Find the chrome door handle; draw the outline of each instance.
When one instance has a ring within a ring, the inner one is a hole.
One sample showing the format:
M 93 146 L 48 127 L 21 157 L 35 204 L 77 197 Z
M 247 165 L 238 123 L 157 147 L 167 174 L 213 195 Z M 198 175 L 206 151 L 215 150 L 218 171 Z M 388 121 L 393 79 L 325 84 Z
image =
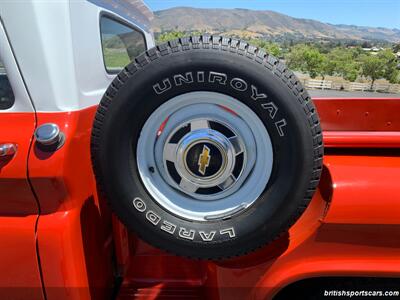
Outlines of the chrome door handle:
M 10 143 L 3 143 L 5 144 L 0 144 L 0 157 L 10 156 L 15 155 L 16 151 L 17 153 L 17 148 L 16 144 Z

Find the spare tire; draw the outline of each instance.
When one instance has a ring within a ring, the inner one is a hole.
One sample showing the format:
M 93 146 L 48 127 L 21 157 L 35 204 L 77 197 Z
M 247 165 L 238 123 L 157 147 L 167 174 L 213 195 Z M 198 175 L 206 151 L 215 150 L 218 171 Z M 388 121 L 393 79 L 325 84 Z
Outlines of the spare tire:
M 157 247 L 184 256 L 208 259 L 221 259 L 248 253 L 272 241 L 287 231 L 307 207 L 318 185 L 322 166 L 323 146 L 319 118 L 310 97 L 296 77 L 283 63 L 262 50 L 240 41 L 224 37 L 194 36 L 171 41 L 157 46 L 140 55 L 118 74 L 106 92 L 98 108 L 93 125 L 91 146 L 93 165 L 98 184 L 115 213 L 128 228 L 136 232 L 140 238 Z

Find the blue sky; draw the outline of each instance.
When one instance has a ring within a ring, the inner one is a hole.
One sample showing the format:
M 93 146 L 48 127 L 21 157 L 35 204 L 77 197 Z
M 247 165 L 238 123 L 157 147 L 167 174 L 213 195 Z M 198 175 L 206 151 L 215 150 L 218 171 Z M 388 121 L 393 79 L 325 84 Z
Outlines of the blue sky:
M 155 11 L 177 6 L 188 6 L 204 8 L 243 8 L 259 10 L 271 10 L 286 14 L 293 17 L 311 19 L 317 20 L 334 24 L 342 24 L 381 27 L 396 28 L 400 29 L 400 0 L 198 0 L 194 1 L 182 0 L 144 0 L 151 9 Z

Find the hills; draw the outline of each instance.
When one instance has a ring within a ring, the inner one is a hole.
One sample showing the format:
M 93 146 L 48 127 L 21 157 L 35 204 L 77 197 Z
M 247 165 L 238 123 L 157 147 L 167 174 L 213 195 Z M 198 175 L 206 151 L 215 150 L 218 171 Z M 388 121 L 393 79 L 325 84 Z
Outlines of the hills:
M 400 42 L 400 30 L 377 27 L 370 27 L 350 25 L 334 25 L 313 20 L 296 18 L 272 11 L 265 10 L 231 9 L 203 9 L 187 7 L 177 7 L 154 12 L 153 27 L 155 34 L 170 31 L 178 31 L 191 32 L 195 31 L 206 32 L 212 34 L 218 34 L 222 33 L 235 36 L 255 38 L 260 37 L 269 38 L 277 40 L 301 40 L 305 39 L 334 40 L 377 41 L 382 41 L 394 43 Z

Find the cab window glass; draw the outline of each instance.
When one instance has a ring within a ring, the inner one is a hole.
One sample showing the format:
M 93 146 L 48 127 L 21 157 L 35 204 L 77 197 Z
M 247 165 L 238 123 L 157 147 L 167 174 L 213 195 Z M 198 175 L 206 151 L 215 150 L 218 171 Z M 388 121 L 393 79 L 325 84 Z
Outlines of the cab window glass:
M 115 20 L 105 16 L 103 16 L 100 23 L 101 37 L 104 61 L 107 72 L 112 73 L 118 72 L 135 58 L 139 54 L 146 50 L 145 38 L 142 33 L 135 29 Z
M 5 109 L 11 108 L 13 105 L 15 100 L 13 92 L 9 81 L 7 75 L 5 68 L 1 60 L 0 61 L 0 109 L 4 110 Z

